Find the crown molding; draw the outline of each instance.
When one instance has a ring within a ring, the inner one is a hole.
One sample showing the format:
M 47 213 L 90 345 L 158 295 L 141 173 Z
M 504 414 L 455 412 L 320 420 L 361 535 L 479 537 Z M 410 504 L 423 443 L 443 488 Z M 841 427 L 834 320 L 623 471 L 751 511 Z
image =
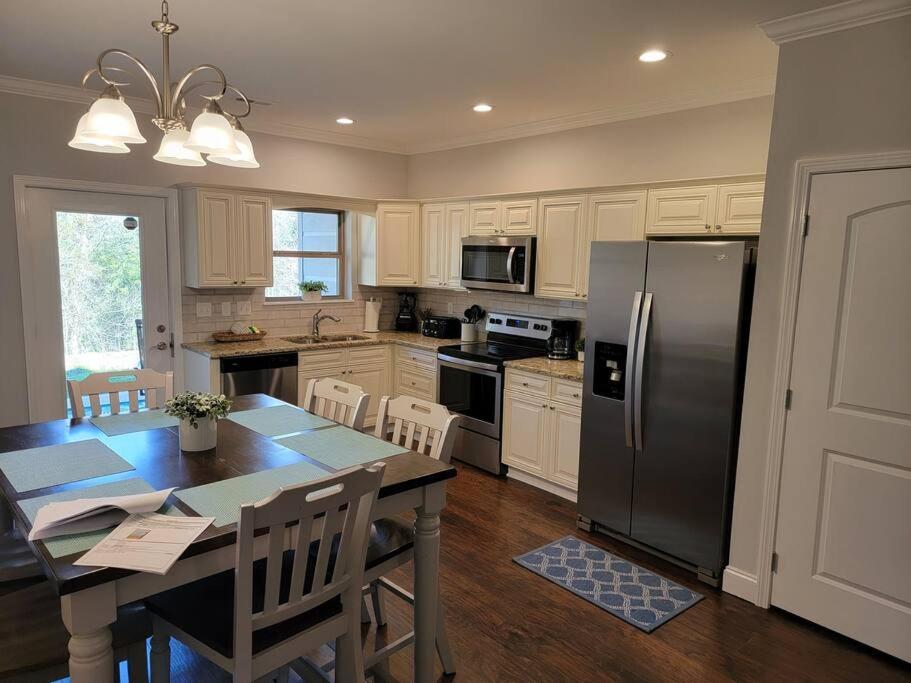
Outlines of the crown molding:
M 640 118 L 770 95 L 774 92 L 775 77 L 762 77 L 741 82 L 729 88 L 708 92 L 687 92 L 651 102 L 615 107 L 579 114 L 574 114 L 520 124 L 481 133 L 433 142 L 408 145 L 359 136 L 317 129 L 286 122 L 257 118 L 244 125 L 247 130 L 284 137 L 406 155 L 439 151 L 503 141 Z M 0 92 L 60 101 L 87 104 L 94 100 L 94 93 L 78 87 L 0 75 Z M 134 112 L 153 115 L 156 111 L 153 101 L 143 98 L 126 97 Z
M 849 0 L 849 1 L 761 23 L 759 26 L 775 44 L 781 44 L 896 18 L 911 14 L 911 0 Z

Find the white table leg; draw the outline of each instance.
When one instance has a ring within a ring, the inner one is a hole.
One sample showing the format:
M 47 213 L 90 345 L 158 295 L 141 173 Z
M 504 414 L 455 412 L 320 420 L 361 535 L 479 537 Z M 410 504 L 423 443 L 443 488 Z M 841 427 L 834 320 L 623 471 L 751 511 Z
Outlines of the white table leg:
M 433 678 L 436 652 L 437 610 L 439 582 L 440 521 L 439 513 L 445 502 L 445 484 L 435 484 L 425 488 L 423 505 L 416 509 L 414 556 L 415 573 L 414 586 L 415 601 L 414 610 L 414 682 L 419 683 L 429 683 Z
M 105 584 L 61 597 L 61 610 L 64 623 L 71 636 L 68 647 L 70 676 L 72 683 L 114 683 L 114 659 L 111 644 L 112 638 L 109 626 L 116 620 L 117 613 L 114 584 Z

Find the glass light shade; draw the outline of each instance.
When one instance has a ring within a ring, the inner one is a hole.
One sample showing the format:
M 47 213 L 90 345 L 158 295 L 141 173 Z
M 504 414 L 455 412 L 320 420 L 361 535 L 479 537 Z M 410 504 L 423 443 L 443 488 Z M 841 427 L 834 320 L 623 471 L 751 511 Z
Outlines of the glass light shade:
M 210 154 L 207 158 L 213 163 L 241 168 L 259 168 L 260 166 L 254 155 L 252 144 L 248 135 L 242 130 L 234 129 L 234 140 L 240 151 L 239 154 L 233 155 Z
M 139 131 L 135 117 L 127 104 L 121 99 L 103 97 L 95 101 L 90 108 L 85 123 L 85 131 L 88 135 L 118 142 L 134 144 L 145 143 L 146 140 Z
M 185 145 L 187 149 L 201 153 L 223 155 L 236 155 L 241 152 L 235 141 L 234 129 L 225 117 L 220 114 L 204 111 L 193 121 L 189 137 Z
M 86 133 L 86 128 L 85 124 L 88 117 L 88 112 L 79 119 L 74 136 L 68 144 L 69 146 L 79 150 L 107 153 L 128 153 L 130 150 L 124 143 L 97 136 L 93 136 Z
M 185 144 L 189 136 L 189 132 L 183 129 L 179 129 L 166 132 L 162 139 L 159 149 L 153 158 L 158 161 L 175 165 L 199 167 L 206 165 L 199 153 L 186 148 Z

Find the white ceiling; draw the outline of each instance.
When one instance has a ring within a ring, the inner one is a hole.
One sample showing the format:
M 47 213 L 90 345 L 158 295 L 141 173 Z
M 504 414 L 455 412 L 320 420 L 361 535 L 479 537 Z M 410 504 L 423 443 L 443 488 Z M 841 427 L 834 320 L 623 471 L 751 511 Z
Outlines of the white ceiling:
M 777 49 L 756 26 L 759 22 L 831 4 L 831 0 L 311 0 L 171 0 L 169 13 L 181 29 L 172 39 L 172 74 L 199 62 L 217 63 L 248 96 L 274 103 L 253 113 L 248 128 L 284 129 L 288 133 L 374 148 L 411 152 L 450 147 L 772 93 Z M 111 46 L 129 49 L 160 74 L 160 39 L 148 23 L 160 13 L 156 0 L 96 0 L 64 3 L 57 0 L 4 3 L 0 35 L 0 74 L 75 87 L 100 51 Z M 636 55 L 649 47 L 662 47 L 674 53 L 665 63 L 641 64 Z M 482 116 L 470 110 L 479 100 L 495 104 L 494 112 Z M 343 113 L 357 119 L 357 125 L 343 128 L 333 121 Z M 126 92 L 144 96 L 139 86 Z

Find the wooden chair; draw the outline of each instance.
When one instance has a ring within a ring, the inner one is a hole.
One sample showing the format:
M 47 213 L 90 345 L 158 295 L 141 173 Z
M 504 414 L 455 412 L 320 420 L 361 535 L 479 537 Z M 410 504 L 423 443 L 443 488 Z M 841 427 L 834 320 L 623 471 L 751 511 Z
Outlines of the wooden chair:
M 360 386 L 331 378 L 311 379 L 308 384 L 302 408 L 312 413 L 339 423 L 359 431 L 362 430 L 370 398 L 369 394 L 365 393 Z
M 241 506 L 237 537 L 236 568 L 147 599 L 146 604 L 153 614 L 152 677 L 155 682 L 169 680 L 169 637 L 174 637 L 233 675 L 233 680 L 246 683 L 278 671 L 283 679 L 289 665 L 305 653 L 335 638 L 338 682 L 365 681 L 360 631 L 360 608 L 370 520 L 382 479 L 384 462 L 367 469 L 358 466 L 308 484 L 284 487 L 260 502 Z M 267 550 L 266 559 L 254 561 L 254 538 L 258 530 L 268 530 L 259 540 Z M 311 543 L 311 532 L 320 531 L 315 549 Z M 290 536 L 292 550 L 285 551 L 286 535 Z M 297 527 L 286 528 L 293 521 Z
M 375 432 L 376 436 L 446 463 L 450 460 L 460 416 L 451 414 L 444 406 L 409 396 L 402 396 L 394 399 L 387 397 L 381 399 Z M 374 523 L 371 542 L 378 542 L 376 536 L 384 537 L 386 547 L 383 561 L 367 568 L 364 578 L 372 601 L 375 620 L 378 628 L 385 625 L 385 620 L 381 587 L 414 606 L 414 595 L 384 577 L 387 573 L 413 560 L 414 533 L 411 526 L 396 518 L 383 518 Z M 436 643 L 444 674 L 455 674 L 455 665 L 445 629 L 442 605 L 438 605 Z M 367 661 L 368 668 L 413 642 L 413 631 L 376 651 Z M 398 545 L 393 548 L 388 547 L 390 538 L 398 539 Z
M 129 400 L 129 412 L 139 412 L 139 393 L 144 390 L 146 397 L 146 407 L 152 410 L 173 396 L 173 372 L 162 373 L 148 369 L 133 369 L 121 371 L 94 373 L 82 380 L 68 380 L 68 387 L 73 417 L 85 417 L 84 397 L 88 397 L 93 417 L 101 414 L 101 395 L 108 394 L 111 414 L 121 413 L 120 392 L 127 392 Z M 163 391 L 163 399 L 159 401 L 158 391 Z

